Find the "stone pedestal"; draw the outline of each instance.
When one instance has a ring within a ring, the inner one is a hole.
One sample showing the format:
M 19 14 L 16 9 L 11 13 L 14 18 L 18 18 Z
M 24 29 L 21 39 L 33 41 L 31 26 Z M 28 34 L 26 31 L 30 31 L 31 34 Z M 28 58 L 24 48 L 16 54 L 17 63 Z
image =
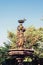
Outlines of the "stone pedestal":
M 11 49 L 8 51 L 9 55 L 10 56 L 15 57 L 18 63 L 18 65 L 23 65 L 23 60 L 25 57 L 32 56 L 34 51 L 30 49 L 19 50 Z

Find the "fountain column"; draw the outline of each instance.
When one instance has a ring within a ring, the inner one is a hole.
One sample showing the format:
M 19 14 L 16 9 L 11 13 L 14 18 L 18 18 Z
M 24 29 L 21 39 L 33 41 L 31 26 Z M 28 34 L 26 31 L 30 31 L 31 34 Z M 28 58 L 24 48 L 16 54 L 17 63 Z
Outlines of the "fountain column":
M 17 46 L 18 50 L 24 50 L 25 36 L 24 35 L 25 29 L 22 24 L 24 23 L 24 20 L 19 20 L 17 21 L 21 24 L 17 27 Z M 18 65 L 23 65 L 23 58 L 16 58 L 18 61 Z

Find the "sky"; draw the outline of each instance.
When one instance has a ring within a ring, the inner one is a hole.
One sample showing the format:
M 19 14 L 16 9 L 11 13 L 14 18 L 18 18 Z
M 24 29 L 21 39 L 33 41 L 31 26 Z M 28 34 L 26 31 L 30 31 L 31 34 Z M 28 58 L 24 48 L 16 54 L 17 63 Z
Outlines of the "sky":
M 43 21 L 40 19 L 43 18 L 43 0 L 0 0 L 0 46 L 3 46 L 3 42 L 7 41 L 7 35 L 8 31 L 12 31 L 13 32 L 14 30 L 14 33 L 18 25 L 18 22 L 16 22 L 20 19 L 24 19 L 25 17 L 26 21 L 24 24 L 25 27 L 28 27 L 32 25 L 38 28 L 41 27 L 43 27 Z

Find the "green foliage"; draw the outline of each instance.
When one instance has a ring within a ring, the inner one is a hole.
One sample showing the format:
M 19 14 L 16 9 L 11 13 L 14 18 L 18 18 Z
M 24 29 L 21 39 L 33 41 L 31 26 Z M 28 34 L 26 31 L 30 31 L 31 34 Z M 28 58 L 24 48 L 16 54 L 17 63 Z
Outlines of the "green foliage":
M 17 38 L 16 34 L 12 33 L 13 32 L 8 32 L 8 37 L 11 42 L 10 43 L 10 47 L 11 49 L 16 48 L 16 44 Z
M 29 57 L 25 57 L 24 60 L 24 62 L 32 62 L 32 59 Z
M 39 58 L 43 57 L 43 28 L 36 29 L 35 27 L 30 27 L 30 29 L 29 27 L 25 33 L 26 37 L 26 44 L 28 48 L 33 48 L 34 50 L 34 54 L 38 56 Z
M 1 63 L 2 62 L 6 59 L 8 58 L 8 52 L 7 52 L 9 48 L 9 45 L 4 42 L 5 47 L 4 45 L 4 47 L 0 47 L 0 65 Z

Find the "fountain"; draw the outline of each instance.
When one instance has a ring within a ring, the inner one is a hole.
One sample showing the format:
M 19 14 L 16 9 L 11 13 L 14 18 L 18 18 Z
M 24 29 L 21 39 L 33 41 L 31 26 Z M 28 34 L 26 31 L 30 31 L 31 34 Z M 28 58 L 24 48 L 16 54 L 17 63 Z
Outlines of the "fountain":
M 16 46 L 17 44 L 17 49 L 10 49 L 8 53 L 9 53 L 10 56 L 15 57 L 18 63 L 18 65 L 23 65 L 23 60 L 24 58 L 32 55 L 34 51 L 31 49 L 29 49 L 25 48 L 25 44 L 26 40 L 24 35 L 25 29 L 22 24 L 23 24 L 25 20 L 18 20 L 19 24 L 20 24 L 17 28 L 17 39 Z

